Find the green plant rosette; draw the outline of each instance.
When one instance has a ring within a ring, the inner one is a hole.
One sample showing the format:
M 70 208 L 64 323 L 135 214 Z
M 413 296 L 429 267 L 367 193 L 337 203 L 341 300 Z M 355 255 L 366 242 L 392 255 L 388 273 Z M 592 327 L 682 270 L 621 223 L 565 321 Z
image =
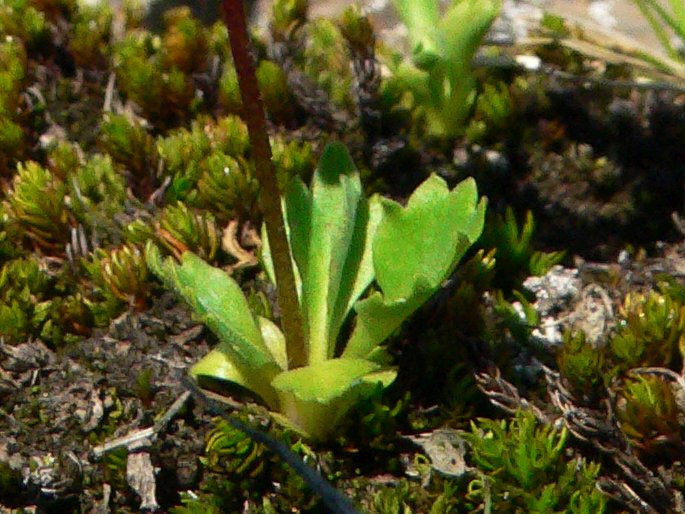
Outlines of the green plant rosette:
M 153 245 L 147 251 L 150 268 L 185 299 L 220 340 L 220 344 L 192 368 L 192 374 L 225 380 L 249 389 L 259 396 L 280 420 L 319 441 L 328 437 L 351 406 L 380 383 L 388 387 L 397 373 L 382 357 L 382 343 L 441 286 L 482 231 L 486 201 L 478 200 L 475 182 L 469 178 L 451 191 L 443 180 L 433 175 L 414 192 L 406 207 L 378 196 L 364 198 L 359 175 L 344 145 L 335 142 L 325 149 L 309 188 L 297 177 L 290 182 L 282 200 L 304 324 L 307 366 L 289 369 L 284 335 L 274 322 L 253 314 L 239 285 L 225 273 L 187 251 L 179 264 L 171 258 L 164 259 Z M 338 338 L 344 322 L 353 311 L 358 315 L 349 342 L 340 349 Z M 276 281 L 267 237 L 261 255 L 269 277 Z M 361 298 L 375 279 L 378 289 L 366 299 Z

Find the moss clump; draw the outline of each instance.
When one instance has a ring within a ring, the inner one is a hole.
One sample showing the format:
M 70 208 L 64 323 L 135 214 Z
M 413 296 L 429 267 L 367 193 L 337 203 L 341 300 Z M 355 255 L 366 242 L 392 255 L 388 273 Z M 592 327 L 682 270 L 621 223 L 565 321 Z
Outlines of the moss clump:
M 111 48 L 108 43 L 112 35 L 113 12 L 111 8 L 105 1 L 95 5 L 80 5 L 70 27 L 69 44 L 69 50 L 74 60 L 76 65 L 88 69 L 101 69 L 105 68 L 110 57 Z
M 4 2 L 0 7 L 0 34 L 6 37 L 9 36 L 20 39 L 29 51 L 43 50 L 51 44 L 49 29 L 45 14 L 33 6 L 31 0 L 9 0 Z
M 24 47 L 18 39 L 8 36 L 0 42 L 0 175 L 7 176 L 15 159 L 22 158 L 24 150 L 24 131 L 21 126 L 20 109 L 20 96 L 25 78 L 27 59 Z M 4 33 L 0 25 L 0 36 Z
M 30 161 L 19 165 L 5 205 L 9 218 L 7 229 L 18 241 L 23 241 L 26 247 L 53 254 L 63 252 L 72 224 L 72 218 L 66 206 L 66 185 L 47 169 L 35 162 Z
M 219 230 L 211 213 L 192 210 L 181 201 L 174 205 L 168 206 L 162 211 L 157 229 L 157 234 L 162 244 L 171 252 L 178 257 L 185 251 L 191 251 L 209 262 L 214 260 L 218 252 L 221 238 Z
M 563 458 L 569 435 L 565 428 L 559 430 L 553 427 L 539 425 L 531 411 L 518 412 L 511 421 L 482 419 L 472 424 L 470 433 L 463 435 L 471 445 L 471 462 L 478 470 L 478 476 L 469 483 L 467 497 L 473 508 L 485 501 L 492 506 L 493 512 L 507 513 L 526 512 L 554 512 L 560 509 L 566 512 L 579 514 L 588 512 L 599 513 L 606 511 L 607 499 L 594 487 L 600 468 L 598 464 L 589 463 L 582 459 L 578 460 Z
M 670 296 L 652 291 L 645 295 L 630 292 L 624 300 L 622 309 L 623 321 L 611 342 L 611 349 L 620 369 L 624 370 L 636 367 L 660 366 L 680 370 L 682 357 L 679 352 L 685 347 L 685 306 Z
M 145 117 L 159 122 L 172 124 L 187 118 L 195 112 L 192 105 L 195 98 L 195 89 L 191 78 L 169 60 L 163 50 L 160 40 L 145 32 L 127 34 L 124 39 L 114 47 L 112 57 L 120 86 L 123 93 L 140 108 Z
M 624 383 L 618 390 L 618 396 L 616 402 L 616 417 L 621 424 L 621 428 L 633 444 L 644 454 L 659 455 L 666 456 L 670 451 L 681 446 L 681 427 L 679 419 L 679 410 L 675 394 L 670 383 L 658 376 L 633 375 L 626 379 Z
M 154 190 L 154 174 L 157 168 L 158 150 L 155 146 L 154 138 L 150 135 L 140 122 L 135 121 L 123 115 L 116 115 L 107 113 L 103 118 L 100 128 L 99 142 L 101 149 L 113 159 L 121 173 L 126 179 L 127 185 L 133 190 L 136 195 L 145 199 Z
M 88 335 L 93 322 L 91 313 L 82 297 L 69 291 L 61 291 L 58 278 L 50 275 L 44 264 L 34 257 L 14 259 L 4 264 L 0 271 L 0 336 L 9 343 L 16 344 L 24 342 L 30 337 L 40 338 L 53 347 L 57 347 L 66 340 L 73 340 L 75 335 Z
M 150 291 L 150 286 L 144 252 L 141 248 L 134 245 L 125 245 L 106 251 L 98 249 L 92 254 L 92 260 L 83 263 L 96 291 L 102 298 L 95 309 L 101 324 L 120 313 L 124 307 L 131 307 L 142 311 L 147 305 L 147 301 Z
M 587 342 L 584 332 L 571 333 L 567 331 L 564 335 L 563 344 L 556 357 L 558 368 L 562 375 L 567 380 L 571 390 L 578 397 L 583 399 L 585 403 L 591 403 L 599 398 L 603 393 L 602 389 L 605 385 L 605 377 L 603 373 L 605 366 L 605 360 L 604 351 Z
M 197 205 L 216 213 L 219 220 L 224 223 L 231 219 L 237 218 L 242 220 L 253 219 L 259 219 L 257 203 L 258 199 L 259 186 L 247 161 L 243 159 L 237 160 L 220 152 L 213 152 L 203 163 L 204 170 L 197 184 Z

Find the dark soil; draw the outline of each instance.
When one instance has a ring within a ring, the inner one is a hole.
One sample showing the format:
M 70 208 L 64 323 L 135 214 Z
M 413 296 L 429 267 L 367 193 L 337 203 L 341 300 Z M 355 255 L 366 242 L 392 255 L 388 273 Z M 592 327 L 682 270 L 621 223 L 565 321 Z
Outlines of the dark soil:
M 26 470 L 20 490 L 3 490 L 3 497 L 9 506 L 35 505 L 47 512 L 69 511 L 79 504 L 81 512 L 93 512 L 108 509 L 118 512 L 137 511 L 135 496 L 126 486 L 126 455 L 108 456 L 98 462 L 90 452 L 95 446 L 150 426 L 182 393 L 178 375 L 208 350 L 203 327 L 192 322 L 188 310 L 167 295 L 156 300 L 150 310 L 142 314 L 126 313 L 112 323 L 110 328 L 57 353 L 48 349 L 39 340 L 12 347 L 4 345 L 2 349 L 3 389 L 2 446 L 0 454 L 13 469 Z M 139 451 L 149 452 L 158 471 L 157 493 L 164 510 L 178 503 L 178 491 L 196 488 L 200 479 L 198 456 L 202 454 L 209 418 L 199 411 L 185 408 L 158 437 L 152 438 Z M 103 482 L 116 485 L 107 505 L 103 504 Z

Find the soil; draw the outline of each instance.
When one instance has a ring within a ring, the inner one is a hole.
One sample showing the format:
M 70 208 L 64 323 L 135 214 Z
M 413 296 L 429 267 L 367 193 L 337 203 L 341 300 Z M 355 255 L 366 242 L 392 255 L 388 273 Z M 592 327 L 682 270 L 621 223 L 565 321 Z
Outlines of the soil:
M 2 345 L 3 405 L 1 460 L 17 470 L 23 470 L 20 487 L 11 493 L 5 489 L 3 496 L 7 508 L 34 505 L 42 512 L 72 511 L 77 504 L 82 512 L 111 512 L 137 511 L 136 501 L 126 493 L 126 487 L 105 498 L 102 483 L 123 483 L 126 464 L 106 455 L 104 460 L 93 451 L 98 445 L 150 426 L 183 393 L 178 374 L 208 351 L 203 327 L 193 322 L 187 309 L 168 295 L 157 299 L 150 310 L 142 314 L 126 313 L 112 323 L 107 331 L 98 333 L 58 353 L 47 348 L 38 340 L 15 346 Z M 135 451 L 149 453 L 153 456 L 158 482 L 157 494 L 164 510 L 178 503 L 178 491 L 196 488 L 199 482 L 198 457 L 204 449 L 204 436 L 211 419 L 200 412 L 187 410 L 172 421 L 162 434 L 147 438 Z

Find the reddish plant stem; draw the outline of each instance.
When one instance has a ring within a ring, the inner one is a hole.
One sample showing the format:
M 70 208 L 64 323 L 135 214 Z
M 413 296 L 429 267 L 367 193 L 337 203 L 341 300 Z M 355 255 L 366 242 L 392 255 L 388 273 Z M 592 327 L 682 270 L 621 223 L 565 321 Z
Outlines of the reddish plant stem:
M 250 50 L 250 44 L 243 5 L 243 0 L 223 0 L 224 19 L 229 35 L 230 44 L 242 99 L 243 116 L 247 125 L 255 167 L 255 173 L 260 185 L 260 204 L 268 231 L 268 237 L 277 283 L 277 296 L 282 316 L 282 326 L 286 341 L 286 345 L 290 369 L 307 365 L 304 334 L 290 252 L 281 205 L 280 193 L 272 160 L 272 156 L 263 104 L 256 76 L 254 63 Z

